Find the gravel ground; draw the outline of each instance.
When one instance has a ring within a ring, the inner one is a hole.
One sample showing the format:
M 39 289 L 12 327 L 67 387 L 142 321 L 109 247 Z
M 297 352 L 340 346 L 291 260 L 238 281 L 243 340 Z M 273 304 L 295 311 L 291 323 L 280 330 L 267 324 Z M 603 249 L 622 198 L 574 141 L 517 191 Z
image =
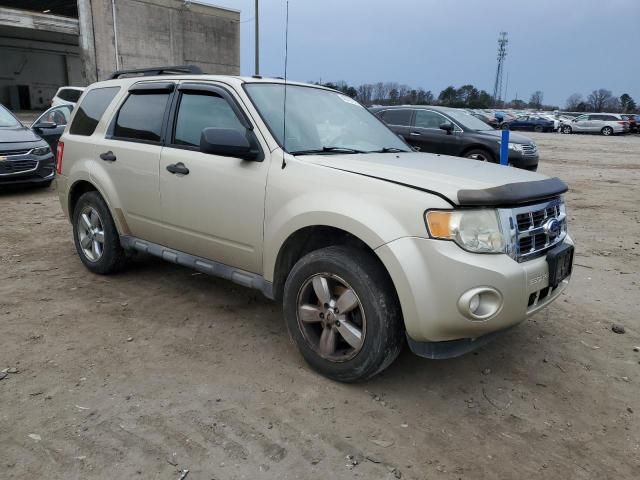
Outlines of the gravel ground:
M 108 277 L 95 276 L 84 269 L 74 251 L 69 222 L 62 215 L 54 189 L 0 192 L 0 369 L 11 368 L 0 382 L 0 479 L 178 479 L 189 469 L 188 480 L 364 478 L 453 479 L 635 479 L 640 477 L 640 351 L 640 319 L 638 312 L 640 273 L 640 137 L 565 136 L 554 134 L 534 134 L 542 155 L 541 172 L 566 179 L 572 188 L 567 196 L 571 232 L 578 245 L 572 285 L 555 304 L 476 353 L 455 360 L 431 361 L 416 357 L 406 350 L 392 367 L 368 383 L 342 386 L 310 372 L 286 334 L 279 306 L 246 289 L 150 258 L 139 258 L 125 273 Z M 626 334 L 613 333 L 612 324 L 624 325 Z

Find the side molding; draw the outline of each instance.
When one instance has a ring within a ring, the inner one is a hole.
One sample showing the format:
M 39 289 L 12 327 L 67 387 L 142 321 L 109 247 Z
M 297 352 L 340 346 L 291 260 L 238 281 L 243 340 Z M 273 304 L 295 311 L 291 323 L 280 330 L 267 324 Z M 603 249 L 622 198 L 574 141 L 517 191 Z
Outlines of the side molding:
M 181 265 L 198 271 L 202 273 L 226 279 L 242 286 L 258 290 L 262 292 L 264 296 L 270 299 L 274 300 L 273 288 L 273 284 L 267 281 L 260 275 L 239 269 L 217 262 L 185 253 L 157 244 L 131 236 L 125 235 L 120 235 L 120 242 L 123 248 L 130 250 L 135 250 L 161 258 L 169 262 Z

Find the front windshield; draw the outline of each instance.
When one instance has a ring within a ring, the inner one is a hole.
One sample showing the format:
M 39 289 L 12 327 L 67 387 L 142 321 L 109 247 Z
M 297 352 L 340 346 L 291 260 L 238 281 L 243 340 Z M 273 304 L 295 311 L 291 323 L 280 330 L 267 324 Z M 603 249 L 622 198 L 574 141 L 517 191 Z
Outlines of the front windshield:
M 283 141 L 284 121 L 284 84 L 251 83 L 245 86 L 247 92 L 277 141 L 288 152 L 293 154 L 314 153 L 351 153 L 396 151 L 410 151 L 409 147 L 372 114 L 361 105 L 347 96 L 331 91 L 317 88 L 293 85 L 286 85 L 286 137 Z
M 4 107 L 0 104 L 0 128 L 5 127 L 17 127 L 21 125 L 12 114 Z
M 453 118 L 457 122 L 467 129 L 472 130 L 480 131 L 489 130 L 494 130 L 490 125 L 481 120 L 469 113 L 463 110 L 447 110 L 446 114 Z

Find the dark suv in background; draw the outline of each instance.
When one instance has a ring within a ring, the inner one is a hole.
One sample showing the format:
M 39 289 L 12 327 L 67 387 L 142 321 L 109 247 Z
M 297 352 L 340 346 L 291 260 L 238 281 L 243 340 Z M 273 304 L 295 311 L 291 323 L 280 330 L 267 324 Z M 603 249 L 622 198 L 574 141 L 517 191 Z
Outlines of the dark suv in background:
M 48 143 L 30 129 L 26 127 L 6 108 L 0 105 L 0 187 L 7 185 L 29 184 L 45 186 L 50 185 L 55 175 L 55 164 L 54 155 Z
M 420 151 L 445 155 L 465 157 L 498 164 L 501 136 L 501 132 L 494 129 L 489 125 L 466 111 L 452 108 L 425 106 L 398 106 L 396 107 L 376 107 L 371 109 L 373 113 L 383 120 L 392 130 Z M 509 165 L 533 171 L 537 170 L 539 157 L 536 144 L 528 137 L 511 132 L 509 146 Z

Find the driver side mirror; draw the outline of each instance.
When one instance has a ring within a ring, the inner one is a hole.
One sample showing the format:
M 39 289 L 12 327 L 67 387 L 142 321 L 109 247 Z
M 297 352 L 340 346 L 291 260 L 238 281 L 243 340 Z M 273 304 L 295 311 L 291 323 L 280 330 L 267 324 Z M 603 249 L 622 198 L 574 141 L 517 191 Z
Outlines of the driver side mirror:
M 32 126 L 32 128 L 37 129 L 52 129 L 57 127 L 58 125 L 54 122 L 47 121 L 43 121 L 37 123 Z
M 447 133 L 447 135 L 451 134 L 453 132 L 454 128 L 453 124 L 447 122 L 440 125 L 439 128 Z
M 246 131 L 234 129 L 220 128 L 206 128 L 201 132 L 200 149 L 202 153 L 239 158 L 245 160 L 257 160 L 258 154 L 258 149 L 253 149 L 246 135 Z

